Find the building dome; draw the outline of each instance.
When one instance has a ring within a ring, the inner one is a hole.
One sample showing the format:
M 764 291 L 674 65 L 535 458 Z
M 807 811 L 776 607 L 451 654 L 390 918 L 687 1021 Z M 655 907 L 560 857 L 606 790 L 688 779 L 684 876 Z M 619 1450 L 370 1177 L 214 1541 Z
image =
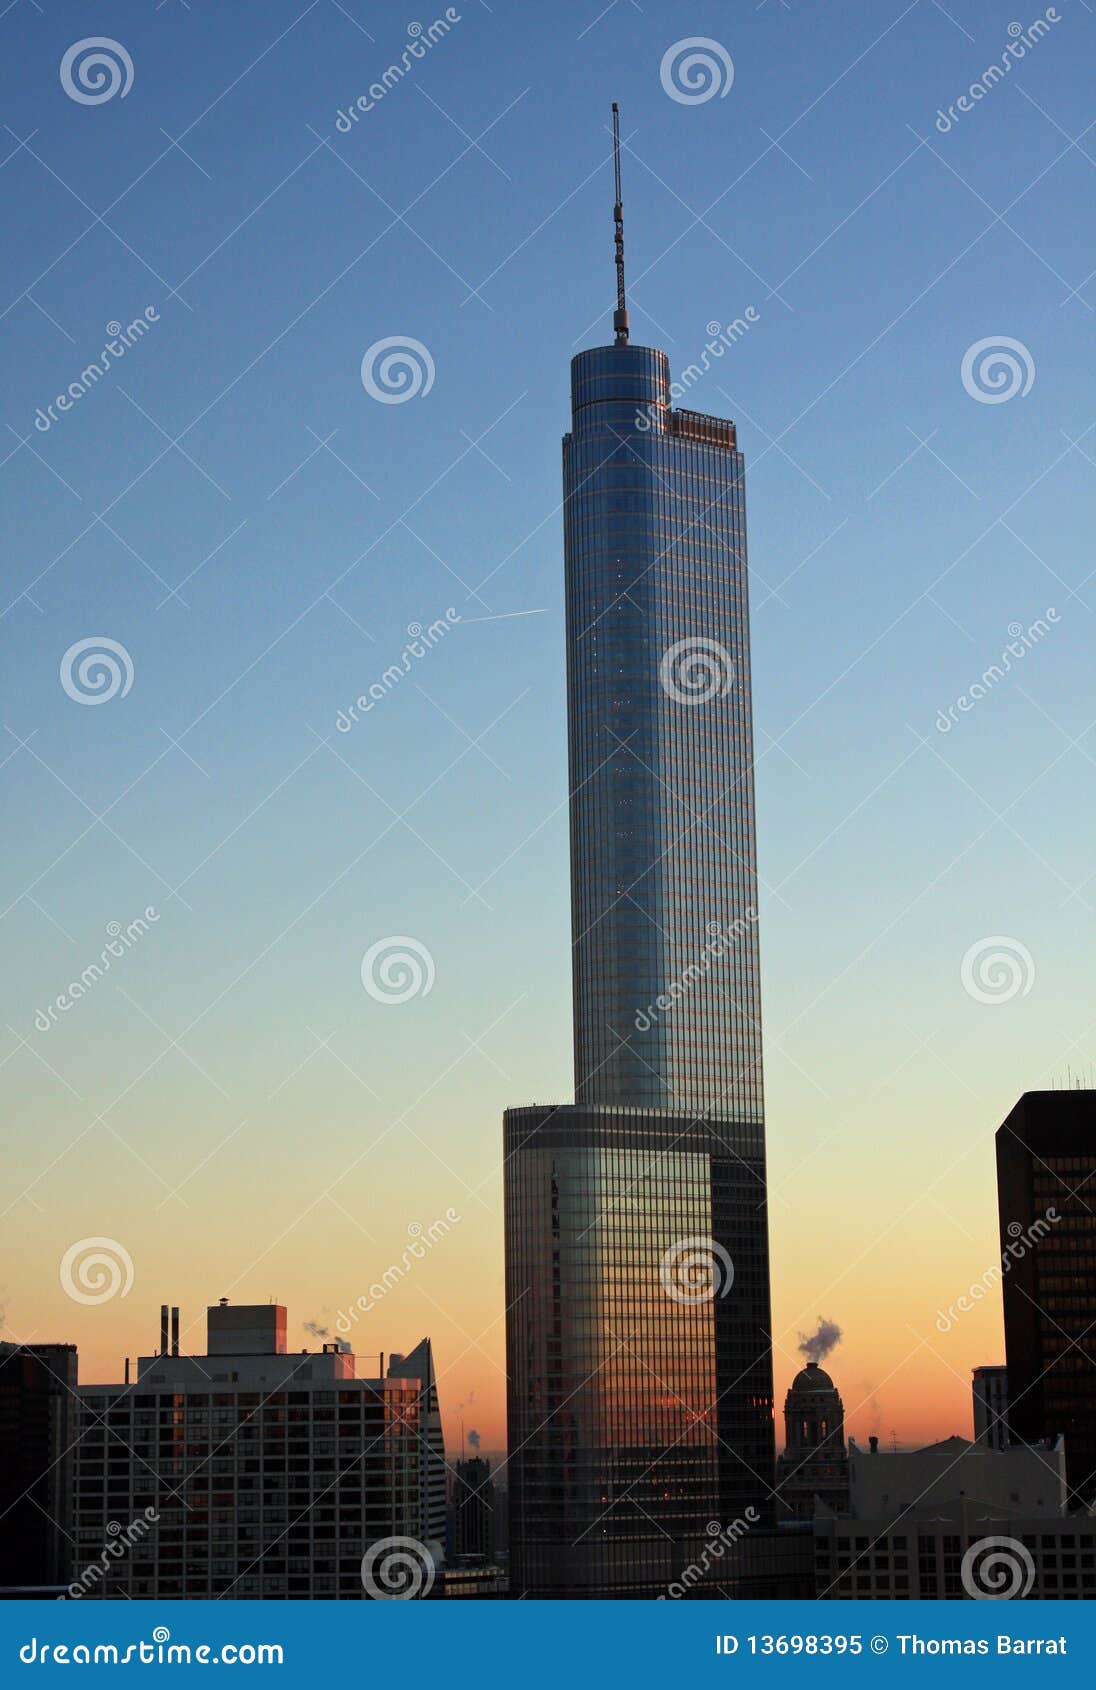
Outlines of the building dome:
M 786 1434 L 785 1448 L 777 1462 L 777 1488 L 784 1505 L 793 1518 L 812 1518 L 820 1501 L 837 1514 L 849 1511 L 849 1484 L 848 1459 L 845 1443 L 843 1401 L 829 1374 L 813 1361 L 806 1364 L 794 1378 L 786 1396 L 784 1410 Z
M 793 1380 L 790 1388 L 791 1392 L 807 1391 L 834 1390 L 833 1380 L 816 1362 L 807 1364 Z

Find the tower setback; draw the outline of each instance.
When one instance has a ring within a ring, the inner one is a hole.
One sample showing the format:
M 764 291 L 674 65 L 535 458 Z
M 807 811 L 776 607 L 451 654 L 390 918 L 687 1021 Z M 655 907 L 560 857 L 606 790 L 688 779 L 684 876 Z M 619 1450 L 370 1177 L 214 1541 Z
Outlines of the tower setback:
M 580 353 L 571 364 L 572 423 L 563 450 L 575 1072 L 575 1105 L 510 1109 L 505 1116 L 505 1153 L 512 1595 L 656 1597 L 702 1554 L 714 1527 L 770 1518 L 774 1460 L 744 470 L 733 422 L 672 407 L 666 354 L 631 343 L 623 287 L 623 215 L 616 148 L 616 343 Z M 734 1586 L 734 1572 L 720 1562 L 721 1592 Z

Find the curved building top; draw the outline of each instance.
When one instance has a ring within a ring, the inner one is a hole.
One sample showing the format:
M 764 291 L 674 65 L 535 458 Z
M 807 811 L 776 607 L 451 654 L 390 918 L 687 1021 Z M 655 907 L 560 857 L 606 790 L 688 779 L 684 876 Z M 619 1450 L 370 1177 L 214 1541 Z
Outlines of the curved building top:
M 817 1362 L 809 1362 L 794 1378 L 789 1389 L 789 1394 L 807 1392 L 832 1391 L 836 1389 L 830 1376 Z
M 575 434 L 610 425 L 627 433 L 659 433 L 736 451 L 737 447 L 735 424 L 729 420 L 671 406 L 672 388 L 667 354 L 657 349 L 627 344 L 591 348 L 574 356 L 571 365 L 572 429 Z

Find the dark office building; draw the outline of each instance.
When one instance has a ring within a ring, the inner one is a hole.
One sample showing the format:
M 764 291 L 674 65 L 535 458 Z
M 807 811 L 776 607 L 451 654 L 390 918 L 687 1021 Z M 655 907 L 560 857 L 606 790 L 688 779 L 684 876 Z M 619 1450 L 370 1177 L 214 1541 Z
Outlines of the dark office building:
M 657 1597 L 704 1548 L 713 1522 L 727 1529 L 749 1509 L 768 1517 L 774 1463 L 743 459 L 732 422 L 672 408 L 667 356 L 628 342 L 618 170 L 616 344 L 580 353 L 572 362 L 572 427 L 563 450 L 576 1104 L 508 1110 L 505 1137 L 512 1596 Z
M 982 1365 L 972 1370 L 972 1393 L 974 1436 L 976 1442 L 994 1449 L 1005 1449 L 1008 1444 L 1008 1382 L 1007 1367 L 999 1365 Z
M 456 1461 L 452 1486 L 453 1536 L 453 1561 L 458 1566 L 485 1565 L 492 1560 L 495 1548 L 494 1520 L 495 1506 L 495 1491 L 489 1462 L 481 1457 Z
M 1012 1439 L 1030 1442 L 1060 1434 L 1064 1437 L 1069 1505 L 1075 1508 L 1096 1502 L 1096 1090 L 1066 1090 L 1025 1093 L 996 1134 L 1000 1234 L 1004 1265 L 1003 1292 L 1008 1390 L 1008 1426 Z
M 72 1427 L 77 1383 L 77 1350 L 73 1345 L 17 1345 L 0 1343 L 0 1589 L 58 1586 L 67 1582 L 70 1552 L 67 1525 L 70 1491 Z

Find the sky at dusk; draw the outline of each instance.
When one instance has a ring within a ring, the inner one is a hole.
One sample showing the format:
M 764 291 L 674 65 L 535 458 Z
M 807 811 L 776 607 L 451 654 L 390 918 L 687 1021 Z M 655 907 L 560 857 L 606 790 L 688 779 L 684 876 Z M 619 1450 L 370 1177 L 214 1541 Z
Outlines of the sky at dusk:
M 998 1260 L 993 1133 L 1020 1093 L 1096 1073 L 1093 636 L 1093 167 L 1090 97 L 1096 16 L 1083 0 L 1028 12 L 988 0 L 733 4 L 470 1 L 435 13 L 343 0 L 81 5 L 20 1 L 3 12 L 4 547 L 0 1078 L 7 1126 L 0 1273 L 3 1338 L 79 1343 L 82 1381 L 120 1379 L 124 1357 L 155 1349 L 161 1301 L 181 1304 L 185 1347 L 203 1351 L 206 1303 L 284 1301 L 293 1348 L 366 1297 L 349 1338 L 366 1359 L 433 1338 L 449 1446 L 475 1428 L 486 1450 L 505 1444 L 501 1123 L 504 1106 L 572 1097 L 560 438 L 568 425 L 570 357 L 612 337 L 611 99 L 620 100 L 632 340 L 665 349 L 694 409 L 735 419 L 746 458 L 777 1407 L 820 1315 L 844 1329 L 830 1366 L 854 1434 L 914 1443 L 970 1430 L 970 1367 L 1004 1359 L 998 1292 L 941 1333 L 937 1317 Z M 85 1305 L 66 1294 L 59 1266 L 72 1244 L 111 1239 L 133 1265 L 128 1293 Z M 68 48 L 93 32 L 126 48 L 114 98 L 74 99 L 59 71 Z M 145 325 L 67 409 L 55 404 L 120 330 Z M 721 82 L 707 98 L 674 76 L 693 37 Z M 56 1001 L 113 940 L 109 968 L 68 1009 Z M 434 1227 L 433 1240 L 377 1299 L 369 1287 Z M 105 642 L 118 674 L 82 672 L 82 641 Z M 377 98 L 367 92 L 413 42 L 423 49 Z M 733 347 L 703 370 L 704 345 L 738 318 Z M 1006 48 L 1054 13 L 1021 60 Z M 407 997 L 384 958 L 408 955 Z

